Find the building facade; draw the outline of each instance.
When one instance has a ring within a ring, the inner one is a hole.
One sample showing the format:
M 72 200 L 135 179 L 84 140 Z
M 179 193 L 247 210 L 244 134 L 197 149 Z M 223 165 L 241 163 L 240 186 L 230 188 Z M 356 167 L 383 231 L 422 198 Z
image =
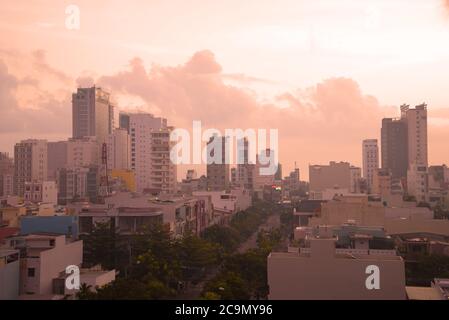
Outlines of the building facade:
M 363 141 L 362 149 L 363 167 L 363 178 L 365 178 L 367 182 L 368 191 L 371 191 L 373 183 L 373 179 L 375 172 L 379 167 L 379 154 L 378 143 L 377 139 L 367 139 Z
M 25 189 L 25 183 L 35 181 L 43 181 L 47 179 L 48 161 L 47 144 L 47 140 L 38 140 L 31 139 L 27 140 L 24 140 L 16 144 L 14 150 L 14 186 L 16 195 L 23 196 Z
M 114 108 L 110 100 L 110 94 L 98 87 L 94 87 L 88 88 L 78 88 L 76 93 L 72 93 L 72 120 L 73 138 L 97 137 L 96 138 L 99 144 L 106 143 L 108 135 L 112 133 L 114 126 Z

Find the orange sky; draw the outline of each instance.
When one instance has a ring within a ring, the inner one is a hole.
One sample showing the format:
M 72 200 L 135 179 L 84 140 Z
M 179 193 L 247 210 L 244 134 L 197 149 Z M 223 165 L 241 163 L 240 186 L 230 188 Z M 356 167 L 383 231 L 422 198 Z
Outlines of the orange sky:
M 280 159 L 285 171 L 292 169 L 295 159 L 305 179 L 308 163 L 326 163 L 330 160 L 345 160 L 357 165 L 361 165 L 361 139 L 379 137 L 381 117 L 398 115 L 397 106 L 403 103 L 416 104 L 427 102 L 429 107 L 429 156 L 431 164 L 449 162 L 448 138 L 449 134 L 449 13 L 443 0 L 409 1 L 362 1 L 238 0 L 140 1 L 21 1 L 3 0 L 0 16 L 0 150 L 11 152 L 14 143 L 22 138 L 43 137 L 52 140 L 66 138 L 70 133 L 70 94 L 78 84 L 97 83 L 111 90 L 120 108 L 145 110 L 168 118 L 174 126 L 190 126 L 192 120 L 202 120 L 205 126 L 223 128 L 280 128 Z M 68 4 L 79 5 L 81 22 L 80 30 L 65 29 L 65 9 Z

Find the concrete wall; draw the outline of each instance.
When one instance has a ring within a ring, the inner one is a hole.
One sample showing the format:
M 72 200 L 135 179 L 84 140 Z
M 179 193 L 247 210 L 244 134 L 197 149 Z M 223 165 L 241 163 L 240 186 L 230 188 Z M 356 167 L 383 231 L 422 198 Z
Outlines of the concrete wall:
M 40 294 L 52 294 L 52 280 L 57 277 L 58 277 L 60 272 L 65 271 L 66 267 L 70 265 L 81 265 L 82 261 L 82 257 L 83 241 L 76 241 L 60 247 L 57 246 L 53 249 L 42 252 L 40 256 Z
M 0 300 L 13 300 L 18 298 L 19 292 L 19 278 L 20 274 L 19 269 L 20 264 L 19 260 L 7 264 L 2 262 L 3 257 L 0 257 Z
M 269 299 L 274 300 L 282 299 L 291 300 L 301 300 L 320 299 L 329 300 L 338 299 L 361 300 L 372 300 L 384 299 L 401 300 L 405 299 L 405 280 L 404 263 L 402 259 L 392 259 L 397 257 L 389 257 L 380 256 L 376 259 L 357 259 L 329 257 L 325 255 L 319 255 L 315 257 L 302 257 L 297 253 L 271 253 L 268 259 L 268 282 L 270 290 Z M 365 268 L 370 265 L 377 265 L 380 270 L 380 290 L 367 290 L 365 283 L 368 276 Z

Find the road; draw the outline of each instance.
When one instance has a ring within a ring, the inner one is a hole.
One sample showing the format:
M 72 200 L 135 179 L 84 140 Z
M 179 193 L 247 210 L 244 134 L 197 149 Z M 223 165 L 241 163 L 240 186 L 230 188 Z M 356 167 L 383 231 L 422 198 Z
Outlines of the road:
M 212 279 L 218 274 L 220 270 L 220 265 L 212 270 L 209 271 L 202 280 L 195 285 L 191 283 L 182 293 L 177 296 L 177 299 L 182 300 L 186 300 L 197 299 L 201 295 L 204 286 L 208 281 Z M 272 228 L 276 228 L 280 226 L 279 215 L 275 214 L 271 214 L 267 219 L 261 226 L 259 226 L 258 230 L 253 233 L 251 237 L 241 244 L 238 249 L 237 248 L 238 253 L 243 253 L 252 248 L 257 248 L 257 236 L 258 232 L 264 229 L 268 230 Z
M 247 239 L 244 243 L 242 243 L 238 249 L 238 253 L 243 253 L 250 249 L 258 247 L 257 246 L 257 236 L 258 232 L 264 229 L 268 230 L 270 229 L 279 227 L 280 225 L 279 215 L 275 214 L 271 214 L 268 218 L 259 228 L 256 232 L 253 233 L 251 237 Z

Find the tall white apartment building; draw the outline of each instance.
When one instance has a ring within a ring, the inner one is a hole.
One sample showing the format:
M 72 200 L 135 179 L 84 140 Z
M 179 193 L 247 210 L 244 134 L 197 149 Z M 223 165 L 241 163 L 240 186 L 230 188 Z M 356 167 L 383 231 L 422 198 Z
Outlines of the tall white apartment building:
M 145 113 L 137 113 L 133 114 L 121 114 L 120 119 L 127 119 L 127 128 L 129 131 L 131 142 L 131 169 L 135 172 L 137 192 L 166 193 L 171 193 L 175 192 L 176 186 L 176 165 L 171 162 L 170 157 L 170 151 L 171 147 L 170 138 L 170 132 L 174 128 L 167 126 L 167 120 L 159 117 L 155 117 L 151 114 Z
M 377 139 L 367 139 L 363 141 L 362 150 L 363 154 L 362 159 L 363 157 L 363 178 L 366 179 L 369 191 L 371 191 L 373 184 L 373 178 L 376 171 L 379 167 L 379 152 L 378 143 Z
M 16 195 L 24 196 L 25 186 L 25 182 L 38 181 L 43 181 L 47 179 L 47 164 L 48 160 L 47 153 L 47 141 L 45 140 L 27 139 L 29 140 L 23 140 L 15 145 L 14 152 L 14 189 Z
M 413 164 L 420 166 L 428 166 L 428 154 L 427 131 L 427 108 L 426 104 L 422 104 L 415 107 L 415 109 L 410 109 L 406 110 L 407 123 L 408 137 L 408 153 L 409 167 Z
M 84 138 L 73 138 L 68 140 L 67 145 L 67 167 L 81 167 L 95 165 L 99 164 L 99 146 L 95 137 L 86 137 Z
M 119 128 L 114 130 L 112 134 L 108 136 L 107 153 L 107 165 L 109 170 L 116 169 L 122 170 L 126 170 L 130 169 L 131 163 L 131 139 L 129 134 L 127 130 L 123 128 Z

